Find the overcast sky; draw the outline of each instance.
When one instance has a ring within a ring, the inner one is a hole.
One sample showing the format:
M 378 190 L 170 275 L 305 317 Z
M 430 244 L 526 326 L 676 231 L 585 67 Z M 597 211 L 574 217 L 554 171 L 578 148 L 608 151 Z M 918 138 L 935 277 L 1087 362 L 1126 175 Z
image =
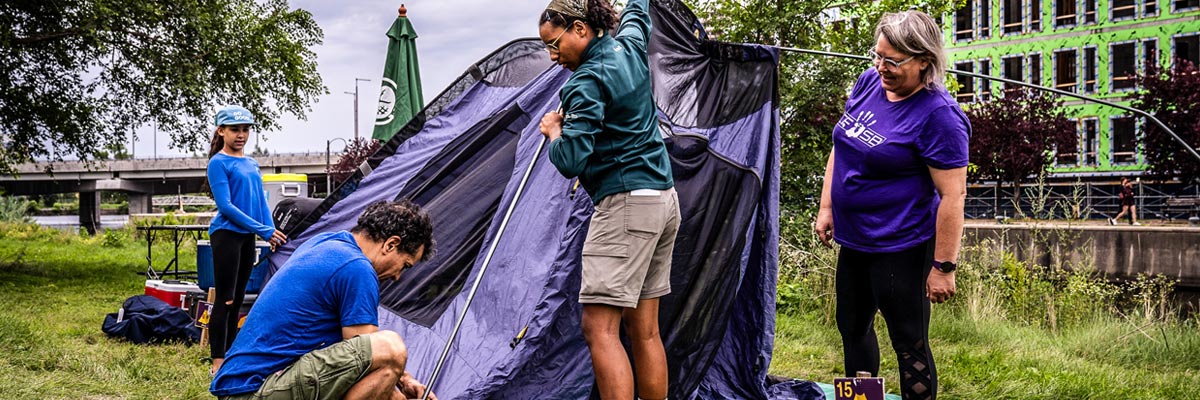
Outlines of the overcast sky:
M 355 92 L 355 78 L 364 78 L 372 81 L 359 83 L 359 131 L 361 136 L 371 136 L 386 50 L 386 33 L 393 22 L 402 1 L 418 34 L 417 45 L 424 99 L 427 103 L 476 61 L 512 39 L 537 36 L 536 19 L 548 0 L 354 0 L 333 2 L 325 0 L 289 0 L 290 6 L 310 11 L 324 33 L 324 44 L 313 49 L 317 54 L 318 70 L 330 93 L 314 102 L 305 122 L 285 113 L 281 130 L 263 133 L 263 146 L 272 153 L 324 152 L 326 141 L 335 137 L 350 138 L 354 135 L 354 97 L 344 92 Z M 154 156 L 154 135 L 151 129 L 142 129 L 133 150 L 139 159 Z M 185 155 L 180 150 L 168 148 L 168 134 L 158 133 L 157 153 L 159 157 Z M 335 152 L 341 147 L 341 141 L 332 145 Z

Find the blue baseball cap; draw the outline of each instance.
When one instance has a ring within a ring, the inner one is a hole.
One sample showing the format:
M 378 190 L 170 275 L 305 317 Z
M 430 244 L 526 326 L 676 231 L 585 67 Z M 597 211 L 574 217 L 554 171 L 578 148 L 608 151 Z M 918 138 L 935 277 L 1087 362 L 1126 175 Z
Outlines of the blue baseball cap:
M 227 105 L 218 110 L 215 117 L 215 126 L 236 125 L 257 125 L 253 115 L 250 111 L 240 106 L 234 105 Z

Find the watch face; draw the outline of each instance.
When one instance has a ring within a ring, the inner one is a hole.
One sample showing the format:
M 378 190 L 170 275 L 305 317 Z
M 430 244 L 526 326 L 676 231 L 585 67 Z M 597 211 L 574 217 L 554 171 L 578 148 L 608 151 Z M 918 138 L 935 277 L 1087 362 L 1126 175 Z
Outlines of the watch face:
M 954 263 L 947 261 L 939 264 L 937 267 L 941 272 L 951 272 L 955 271 L 956 267 Z

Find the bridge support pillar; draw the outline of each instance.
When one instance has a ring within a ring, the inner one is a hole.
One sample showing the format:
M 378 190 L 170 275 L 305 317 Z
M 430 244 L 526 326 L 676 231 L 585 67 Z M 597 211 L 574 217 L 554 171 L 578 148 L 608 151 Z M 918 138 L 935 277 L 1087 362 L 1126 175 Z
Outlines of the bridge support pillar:
M 79 192 L 79 218 L 80 226 L 87 230 L 89 235 L 94 235 L 100 225 L 100 196 L 98 191 L 92 191 L 88 192 Z
M 128 192 L 127 194 L 129 209 L 129 214 L 139 214 L 152 212 L 152 196 L 148 193 L 144 193 Z

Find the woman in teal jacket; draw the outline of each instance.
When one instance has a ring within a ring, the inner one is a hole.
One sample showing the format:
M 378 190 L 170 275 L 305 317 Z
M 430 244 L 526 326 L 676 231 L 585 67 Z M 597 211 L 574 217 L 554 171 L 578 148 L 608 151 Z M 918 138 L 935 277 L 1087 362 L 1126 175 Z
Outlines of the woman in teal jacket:
M 635 381 L 632 370 L 636 370 L 636 396 L 646 400 L 667 398 L 667 365 L 658 325 L 659 298 L 669 293 L 671 258 L 680 221 L 679 206 L 667 151 L 658 130 L 657 110 L 652 98 L 647 51 L 651 28 L 647 0 L 630 0 L 619 22 L 608 0 L 553 0 L 539 18 L 539 33 L 553 61 L 574 72 L 559 93 L 563 111 L 545 114 L 539 127 L 549 142 L 548 157 L 565 178 L 577 177 L 595 205 L 583 251 L 580 296 L 583 333 L 590 349 L 598 390 L 603 399 L 632 399 L 635 394 Z M 623 321 L 631 343 L 635 369 L 630 365 L 619 335 Z

